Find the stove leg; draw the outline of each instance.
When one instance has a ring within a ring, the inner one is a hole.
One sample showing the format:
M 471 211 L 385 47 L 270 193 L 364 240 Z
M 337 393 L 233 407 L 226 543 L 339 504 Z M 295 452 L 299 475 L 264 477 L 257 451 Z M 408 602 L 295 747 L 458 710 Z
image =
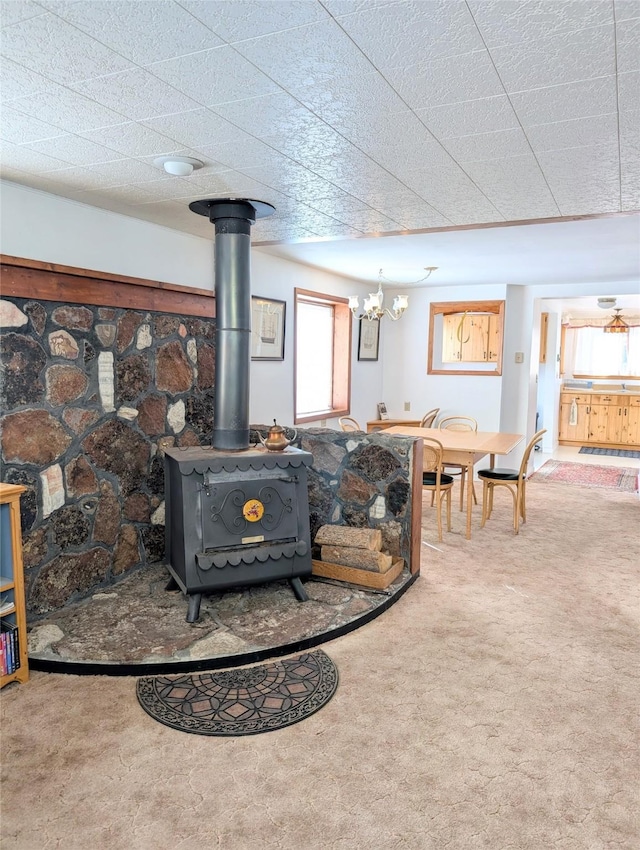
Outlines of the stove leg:
M 290 584 L 297 599 L 302 602 L 308 601 L 309 597 L 299 577 L 294 577 L 289 579 Z
M 186 621 L 190 623 L 196 622 L 199 618 L 200 606 L 202 594 L 198 593 L 188 595 L 188 611 Z
M 179 589 L 177 582 L 173 576 L 171 575 L 165 587 L 165 591 L 174 591 Z

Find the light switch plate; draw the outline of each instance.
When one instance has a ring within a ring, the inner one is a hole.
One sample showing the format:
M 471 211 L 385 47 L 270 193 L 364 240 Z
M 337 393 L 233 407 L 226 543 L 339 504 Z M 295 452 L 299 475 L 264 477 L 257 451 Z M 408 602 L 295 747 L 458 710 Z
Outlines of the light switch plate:
M 410 402 L 406 401 L 405 403 L 404 401 L 404 411 L 410 411 L 411 406 Z
M 515 355 L 515 362 L 518 363 L 523 363 L 524 361 L 524 353 L 522 352 L 516 352 Z

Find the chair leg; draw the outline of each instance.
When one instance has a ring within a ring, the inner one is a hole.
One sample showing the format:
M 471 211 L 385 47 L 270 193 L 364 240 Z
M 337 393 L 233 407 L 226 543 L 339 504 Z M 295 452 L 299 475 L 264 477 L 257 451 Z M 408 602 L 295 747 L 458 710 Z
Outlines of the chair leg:
M 472 495 L 474 504 L 477 505 L 478 503 L 474 485 L 473 478 L 471 478 Z
M 451 494 L 452 488 L 449 488 L 445 493 L 447 512 L 447 531 L 451 533 Z
M 460 504 L 459 508 L 462 513 L 464 506 L 464 492 L 466 472 L 466 468 L 461 466 L 460 481 Z
M 519 534 L 520 504 L 519 491 L 517 487 L 515 491 L 509 486 L 508 488 L 512 495 L 513 499 L 513 518 L 514 534 Z
M 436 492 L 436 505 L 437 509 L 438 529 L 438 536 L 439 542 L 442 542 L 443 537 L 442 528 L 441 501 L 441 497 L 440 493 Z
M 526 523 L 526 509 L 525 496 L 526 490 L 524 481 L 519 482 L 520 501 L 520 513 L 523 523 Z
M 489 505 L 488 498 L 489 483 L 487 480 L 483 480 L 483 487 L 482 510 L 481 528 L 485 526 L 486 521 L 488 518 L 488 509 Z

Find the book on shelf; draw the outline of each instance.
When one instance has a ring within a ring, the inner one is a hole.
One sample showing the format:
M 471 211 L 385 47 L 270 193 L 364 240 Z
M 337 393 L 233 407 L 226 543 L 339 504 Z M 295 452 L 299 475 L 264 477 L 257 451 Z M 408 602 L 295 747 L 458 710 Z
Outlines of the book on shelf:
M 13 673 L 20 667 L 19 654 L 19 636 L 17 624 L 2 619 L 0 636 L 2 640 L 3 648 L 3 674 L 6 675 Z

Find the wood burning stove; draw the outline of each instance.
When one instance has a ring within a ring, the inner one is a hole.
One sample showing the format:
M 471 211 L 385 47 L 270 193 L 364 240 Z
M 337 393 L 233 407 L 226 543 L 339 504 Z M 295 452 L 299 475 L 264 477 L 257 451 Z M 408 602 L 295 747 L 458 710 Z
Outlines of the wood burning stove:
M 260 583 L 288 578 L 299 601 L 308 598 L 299 577 L 311 575 L 311 552 L 307 487 L 307 467 L 313 462 L 311 453 L 292 448 L 275 453 L 258 446 L 240 453 L 221 452 L 211 448 L 190 447 L 183 449 L 167 449 L 165 457 L 167 556 L 169 569 L 180 588 L 189 595 L 188 622 L 198 620 L 201 593 L 240 585 Z
M 312 574 L 307 485 L 307 469 L 312 461 L 312 454 L 292 447 L 270 452 L 265 446 L 249 446 L 249 380 L 251 324 L 250 259 L 250 224 L 275 210 L 268 203 L 245 199 L 208 199 L 189 204 L 192 211 L 209 217 L 215 228 L 216 351 L 213 446 L 176 448 L 165 450 L 165 530 L 166 562 L 172 577 L 168 587 L 177 586 L 189 596 L 187 622 L 198 620 L 202 593 L 238 586 L 288 578 L 299 601 L 308 599 L 300 579 Z

